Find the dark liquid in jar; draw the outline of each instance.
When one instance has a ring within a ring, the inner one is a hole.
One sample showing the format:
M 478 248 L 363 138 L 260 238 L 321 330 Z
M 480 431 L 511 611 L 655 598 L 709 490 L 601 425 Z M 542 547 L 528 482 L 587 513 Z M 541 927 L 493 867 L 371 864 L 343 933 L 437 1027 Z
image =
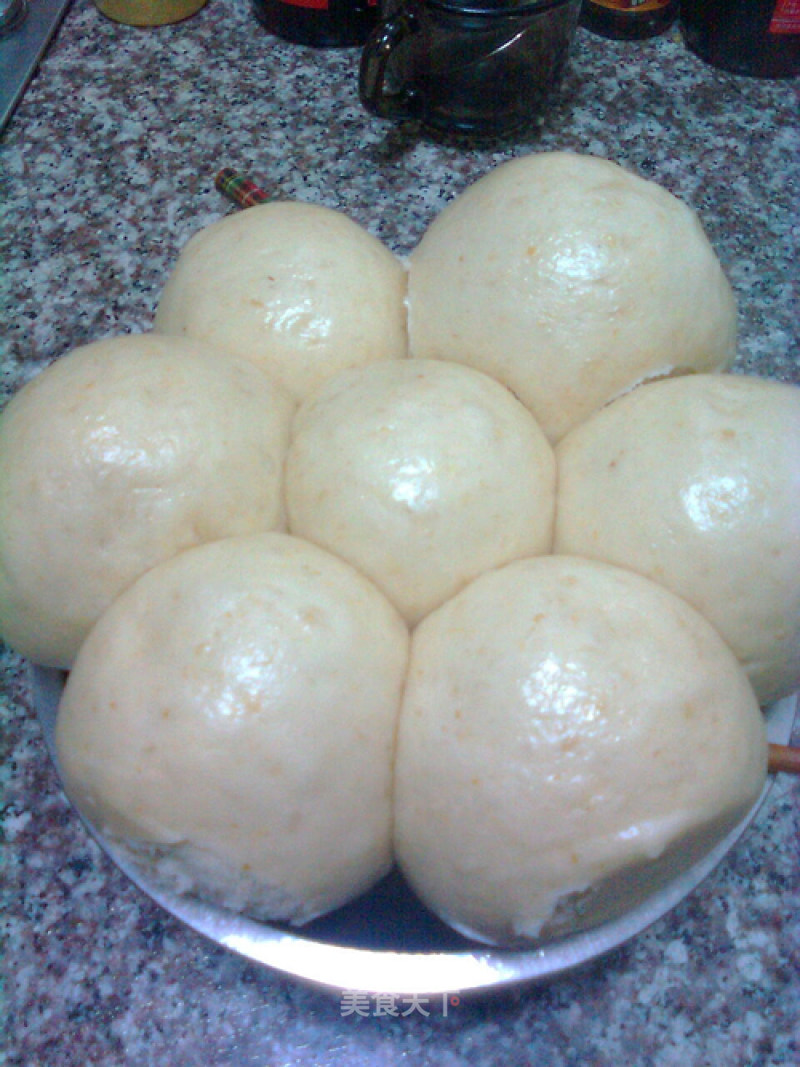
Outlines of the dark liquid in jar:
M 408 57 L 404 58 L 405 47 L 398 48 L 396 60 L 401 66 L 405 60 L 410 69 L 401 79 L 414 86 L 420 101 L 420 118 L 430 127 L 481 135 L 507 135 L 531 127 L 543 110 L 544 102 L 561 77 L 568 55 L 569 29 L 575 18 L 572 8 L 568 5 L 548 12 L 547 21 L 508 17 L 454 16 L 451 11 L 443 19 L 433 12 L 420 31 L 425 37 L 424 45 L 408 49 Z

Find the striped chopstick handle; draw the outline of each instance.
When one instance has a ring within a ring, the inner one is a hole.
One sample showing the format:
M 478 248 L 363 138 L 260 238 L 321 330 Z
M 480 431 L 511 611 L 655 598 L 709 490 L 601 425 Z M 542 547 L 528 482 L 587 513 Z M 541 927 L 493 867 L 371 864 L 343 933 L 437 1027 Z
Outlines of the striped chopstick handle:
M 269 200 L 273 198 L 254 183 L 231 168 L 225 167 L 218 172 L 215 179 L 215 186 L 217 190 L 240 207 L 246 208 Z

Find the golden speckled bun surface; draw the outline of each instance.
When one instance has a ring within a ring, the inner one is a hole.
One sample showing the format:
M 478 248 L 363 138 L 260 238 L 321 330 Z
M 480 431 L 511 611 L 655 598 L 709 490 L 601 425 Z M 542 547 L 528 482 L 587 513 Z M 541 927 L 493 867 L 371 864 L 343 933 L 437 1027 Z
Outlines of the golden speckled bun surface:
M 649 384 L 608 406 L 562 440 L 558 447 L 559 491 L 556 550 L 617 563 L 647 575 L 686 599 L 717 628 L 745 668 L 762 705 L 778 699 L 800 687 L 800 387 L 736 375 L 695 376 Z
M 708 622 L 675 595 L 635 573 L 584 559 L 554 556 L 518 561 L 482 576 L 423 621 L 413 633 L 408 679 L 399 723 L 395 772 L 395 846 L 400 866 L 424 901 L 456 929 L 481 939 L 503 943 L 581 929 L 618 916 L 676 875 L 729 830 L 757 798 L 766 776 L 765 730 L 758 704 L 741 667 Z
M 337 370 L 381 359 L 404 357 L 407 353 L 406 312 L 406 273 L 401 261 L 378 240 L 346 215 L 322 206 L 278 200 L 229 215 L 196 233 L 183 249 L 160 297 L 155 320 L 156 331 L 193 337 L 250 360 L 271 374 L 295 399 L 302 400 Z
M 339 373 L 297 411 L 287 458 L 286 489 L 290 530 L 341 555 L 374 581 L 412 625 L 482 571 L 520 557 L 544 553 L 551 549 L 555 493 L 555 464 L 552 449 L 532 416 L 504 387 L 472 369 L 444 362 L 405 359 L 374 364 Z
M 318 548 L 282 533 L 226 539 L 187 551 L 146 574 L 112 605 L 84 644 L 66 686 L 57 719 L 57 751 L 68 793 L 105 831 L 135 845 L 146 846 L 185 876 L 200 894 L 266 918 L 302 922 L 335 907 L 364 890 L 387 871 L 391 861 L 391 782 L 395 723 L 407 658 L 408 630 L 383 596 L 351 567 Z
M 603 159 L 560 152 L 531 154 L 497 166 L 445 207 L 412 253 L 409 265 L 409 337 L 412 356 L 456 360 L 484 371 L 511 388 L 536 417 L 553 442 L 609 400 L 647 379 L 688 371 L 711 371 L 726 368 L 735 356 L 736 308 L 732 290 L 694 213 L 668 191 Z
M 119 593 L 145 570 L 187 547 L 221 537 L 283 527 L 283 464 L 294 403 L 264 374 L 243 359 L 226 359 L 205 346 L 185 339 L 145 334 L 104 339 L 76 350 L 50 365 L 11 400 L 0 419 L 0 633 L 12 647 L 39 664 L 68 667 L 92 624 Z

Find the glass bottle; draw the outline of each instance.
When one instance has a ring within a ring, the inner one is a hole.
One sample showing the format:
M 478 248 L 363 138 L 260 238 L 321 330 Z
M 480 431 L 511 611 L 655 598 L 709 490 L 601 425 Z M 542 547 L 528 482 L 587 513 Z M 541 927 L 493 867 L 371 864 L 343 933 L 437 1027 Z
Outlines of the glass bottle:
M 341 47 L 362 45 L 378 20 L 378 0 L 253 0 L 253 10 L 256 17 L 269 32 L 295 43 L 321 47 Z
M 732 73 L 767 78 L 791 77 L 800 74 L 800 2 L 796 0 L 682 0 L 680 16 L 683 34 L 688 48 L 709 64 Z
M 612 39 L 641 39 L 651 37 L 666 31 L 676 19 L 679 5 L 677 0 L 583 0 L 579 24 L 594 33 Z

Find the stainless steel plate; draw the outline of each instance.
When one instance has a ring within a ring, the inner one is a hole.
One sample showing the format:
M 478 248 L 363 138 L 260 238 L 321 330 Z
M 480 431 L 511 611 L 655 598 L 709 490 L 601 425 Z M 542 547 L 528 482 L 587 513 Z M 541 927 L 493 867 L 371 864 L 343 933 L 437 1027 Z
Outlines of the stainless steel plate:
M 161 889 L 129 855 L 124 854 L 79 812 L 92 835 L 107 854 L 141 890 L 179 920 L 219 945 L 284 973 L 336 991 L 351 990 L 407 996 L 473 992 L 550 978 L 597 958 L 622 945 L 675 907 L 716 867 L 741 836 L 768 794 L 770 781 L 749 815 L 703 859 L 625 916 L 584 933 L 552 941 L 536 949 L 502 950 L 473 945 L 440 923 L 415 899 L 398 875 L 391 875 L 367 895 L 334 913 L 305 926 L 300 933 L 288 927 L 260 923 L 206 903 Z M 55 762 L 54 737 L 56 713 L 65 677 L 61 671 L 33 668 L 34 703 L 51 756 Z M 795 695 L 773 706 L 767 714 L 769 741 L 786 745 L 790 738 L 798 702 Z

